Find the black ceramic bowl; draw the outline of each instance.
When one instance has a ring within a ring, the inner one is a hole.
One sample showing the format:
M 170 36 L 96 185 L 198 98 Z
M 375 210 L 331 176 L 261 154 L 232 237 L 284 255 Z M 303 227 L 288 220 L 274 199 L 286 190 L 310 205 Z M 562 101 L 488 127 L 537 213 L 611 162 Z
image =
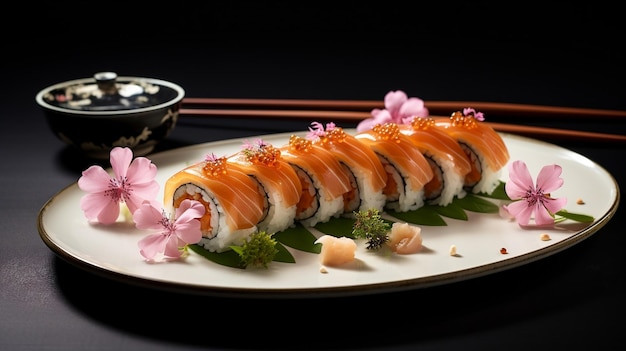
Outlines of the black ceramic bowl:
M 36 96 L 36 101 L 43 110 L 47 121 L 54 134 L 65 143 L 80 150 L 89 158 L 108 159 L 110 151 L 113 147 L 120 146 L 130 147 L 136 157 L 150 153 L 158 143 L 167 137 L 175 126 L 184 94 L 184 89 L 173 83 L 157 79 L 134 77 L 118 77 L 114 72 L 100 72 L 89 78 L 69 81 L 50 86 L 40 91 Z

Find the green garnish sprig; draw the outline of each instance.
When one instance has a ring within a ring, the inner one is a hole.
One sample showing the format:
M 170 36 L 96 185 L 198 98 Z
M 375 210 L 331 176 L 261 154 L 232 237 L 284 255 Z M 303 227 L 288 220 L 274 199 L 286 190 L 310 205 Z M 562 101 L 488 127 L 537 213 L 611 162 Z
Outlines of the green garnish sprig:
M 372 250 L 380 249 L 389 239 L 388 235 L 390 228 L 390 224 L 384 221 L 377 209 L 372 209 L 365 211 L 365 210 L 353 212 L 356 219 L 353 228 L 352 233 L 355 238 L 367 239 L 367 249 Z
M 278 253 L 278 249 L 276 248 L 277 242 L 272 236 L 273 235 L 264 231 L 260 231 L 250 235 L 248 239 L 240 246 L 234 245 L 230 247 L 240 256 L 243 267 L 254 266 L 268 268 L 268 264 L 273 261 L 274 257 Z

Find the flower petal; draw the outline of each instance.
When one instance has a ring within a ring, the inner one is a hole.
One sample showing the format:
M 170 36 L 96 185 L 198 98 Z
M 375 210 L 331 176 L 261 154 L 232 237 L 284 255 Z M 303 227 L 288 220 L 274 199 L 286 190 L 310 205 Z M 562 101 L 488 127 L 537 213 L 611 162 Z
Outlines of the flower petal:
M 157 168 L 155 164 L 149 159 L 144 157 L 138 157 L 131 162 L 127 170 L 126 175 L 129 181 L 134 185 L 152 182 L 155 178 L 157 174 Z
M 164 229 L 162 222 L 164 220 L 162 211 L 160 211 L 156 208 L 149 202 L 144 202 L 141 206 L 134 211 L 133 216 L 133 221 L 135 222 L 135 226 L 139 229 L 154 229 L 159 230 Z
M 375 117 L 366 119 L 361 121 L 357 126 L 357 131 L 359 132 L 366 131 L 372 129 L 375 125 L 379 124 L 383 124 L 388 122 L 392 122 L 392 118 L 390 113 L 386 110 L 381 110 Z
M 375 117 L 383 111 L 385 111 L 387 110 L 376 108 L 371 111 L 372 118 L 373 117 Z
M 198 201 L 186 199 L 182 201 L 180 205 L 176 210 L 176 218 L 175 223 L 177 224 L 189 222 L 195 219 L 201 218 L 205 213 L 206 210 L 203 204 Z
M 506 205 L 503 205 L 499 207 L 498 212 L 499 216 L 504 219 L 511 220 L 515 219 L 515 218 L 509 211 Z
M 363 132 L 369 130 L 370 130 L 377 124 L 374 118 L 367 118 L 369 119 L 365 119 L 358 123 L 357 127 L 356 128 L 357 132 Z
M 126 176 L 128 168 L 131 162 L 133 155 L 132 150 L 127 147 L 116 147 L 111 150 L 110 155 L 110 163 L 115 175 L 115 179 L 120 179 Z
M 554 214 L 559 211 L 564 207 L 567 202 L 567 198 L 549 198 L 551 199 L 544 200 L 544 204 L 546 211 L 548 211 L 552 214 Z
M 127 205 L 132 214 L 144 202 L 148 201 L 149 202 L 156 203 L 155 199 L 159 189 L 159 184 L 155 181 L 150 183 L 132 187 L 132 193 L 126 200 Z
M 87 194 L 82 197 L 80 201 L 80 206 L 88 220 L 93 221 L 97 221 L 103 224 L 111 224 L 115 222 L 119 216 L 120 210 L 120 204 L 113 201 L 102 193 L 94 193 L 90 194 Z
M 81 176 L 77 182 L 80 189 L 83 191 L 90 193 L 102 192 L 108 189 L 109 183 L 111 177 L 102 167 L 98 166 L 91 166 L 83 171 Z
M 103 224 L 111 224 L 116 222 L 119 216 L 120 212 L 120 205 L 112 202 L 107 202 L 107 206 L 100 213 L 97 218 L 97 221 Z
M 195 219 L 194 220 L 187 222 L 176 224 L 176 235 L 180 240 L 186 244 L 195 244 L 199 242 L 202 238 L 201 225 L 199 220 Z
M 509 198 L 516 200 L 522 198 L 526 193 L 530 189 L 534 189 L 534 185 L 533 180 L 525 163 L 518 160 L 511 163 L 509 167 L 509 181 L 506 182 L 505 186 L 505 190 Z
M 406 93 L 400 90 L 396 91 L 389 91 L 385 96 L 384 101 L 385 109 L 389 111 L 389 112 L 392 117 L 399 116 L 399 111 L 403 104 L 407 101 L 408 97 Z
M 521 201 L 516 201 L 509 204 L 504 207 L 509 213 L 515 217 L 518 224 L 521 225 L 527 225 L 529 222 L 533 212 L 534 207 L 529 206 L 525 200 L 519 200 Z
M 538 203 L 537 206 L 535 213 L 535 221 L 536 225 L 541 226 L 550 226 L 554 224 L 554 219 L 550 214 L 542 205 Z
M 549 193 L 558 189 L 563 185 L 564 181 L 560 176 L 562 171 L 561 166 L 557 165 L 549 165 L 543 167 L 540 172 L 537 178 L 537 189 L 542 189 L 545 193 Z
M 141 203 L 145 200 L 151 201 L 155 199 L 160 188 L 159 184 L 155 179 L 157 172 L 157 167 L 147 158 L 143 157 L 139 157 L 131 162 L 126 175 L 129 184 L 132 188 L 132 192 L 130 196 L 127 200 L 129 210 L 133 213 Z
M 377 123 L 384 124 L 382 123 L 390 122 L 394 119 L 393 118 L 389 110 L 381 110 L 381 111 L 375 118 L 374 116 L 374 121 Z
M 201 226 L 199 219 L 205 214 L 205 207 L 198 201 L 187 199 L 182 202 L 176 210 L 176 218 L 174 226 L 176 234 L 180 240 L 187 244 L 194 244 L 200 241 L 202 237 Z
M 150 234 L 143 238 L 138 242 L 138 246 L 140 250 L 140 254 L 145 258 L 150 260 L 154 258 L 158 253 L 163 251 L 167 243 L 168 237 L 164 235 L 159 233 L 160 234 Z
M 397 117 L 403 119 L 410 117 L 421 117 L 423 118 L 428 117 L 429 113 L 428 109 L 424 105 L 424 101 L 418 98 L 413 97 L 410 98 L 401 106 Z M 398 124 L 402 121 L 397 121 Z
M 176 258 L 181 256 L 182 252 L 179 248 L 179 242 L 178 238 L 174 235 L 170 235 L 167 239 L 166 244 L 165 242 L 164 250 L 163 254 L 168 257 Z

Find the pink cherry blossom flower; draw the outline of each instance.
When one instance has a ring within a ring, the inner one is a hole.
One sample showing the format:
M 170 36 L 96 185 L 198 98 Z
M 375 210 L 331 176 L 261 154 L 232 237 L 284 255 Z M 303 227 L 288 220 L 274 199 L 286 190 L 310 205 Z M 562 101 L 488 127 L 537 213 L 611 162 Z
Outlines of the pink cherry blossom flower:
M 205 207 L 198 201 L 185 199 L 175 211 L 175 215 L 174 219 L 170 219 L 165 213 L 165 211 L 160 211 L 151 203 L 146 201 L 137 209 L 133 215 L 133 219 L 138 229 L 148 229 L 159 230 L 159 232 L 147 235 L 138 242 L 141 255 L 148 260 L 154 259 L 158 254 L 162 254 L 168 258 L 180 258 L 185 251 L 187 245 L 197 243 L 202 239 L 200 219 L 205 213 Z
M 244 150 L 253 150 L 262 149 L 268 145 L 265 141 L 261 139 L 258 139 L 254 141 L 256 142 L 251 142 L 247 140 L 244 141 L 241 147 Z
M 415 117 L 428 117 L 429 111 L 425 106 L 423 100 L 415 97 L 408 98 L 407 94 L 400 90 L 388 92 L 385 96 L 384 101 L 385 109 L 373 109 L 371 112 L 372 117 L 361 121 L 357 126 L 357 132 L 369 130 L 378 124 L 383 124 L 389 122 L 399 124 L 408 124 Z
M 220 159 L 215 153 L 211 153 L 206 155 L 205 156 L 204 161 L 207 162 L 214 162 Z
M 531 217 L 534 213 L 534 221 L 539 226 L 548 226 L 554 224 L 554 214 L 561 210 L 567 202 L 567 198 L 552 198 L 550 193 L 556 190 L 562 186 L 564 181 L 560 176 L 563 169 L 558 165 L 548 165 L 543 167 L 540 171 L 535 185 L 525 162 L 519 160 L 512 163 L 509 167 L 510 180 L 505 184 L 505 190 L 507 195 L 514 201 L 504 207 L 510 214 L 516 218 L 518 224 L 522 226 L 528 225 Z
M 309 126 L 309 131 L 306 136 L 307 139 L 315 141 L 322 137 L 326 136 L 327 132 L 331 131 L 336 128 L 336 127 L 335 123 L 331 122 L 327 123 L 325 126 L 321 123 L 319 122 L 312 122 L 310 128 Z
M 87 218 L 91 221 L 97 221 L 103 224 L 111 224 L 116 221 L 120 213 L 120 205 L 125 203 L 132 215 L 144 200 L 154 201 L 159 190 L 159 185 L 155 179 L 157 168 L 150 160 L 144 157 L 133 158 L 133 154 L 130 148 L 124 147 L 114 147 L 110 153 L 110 162 L 114 174 L 112 178 L 102 167 L 94 165 L 84 171 L 78 181 L 79 188 L 88 193 L 80 199 L 80 206 Z
M 482 112 L 479 112 L 472 108 L 464 108 L 463 111 L 463 115 L 466 116 L 473 116 L 476 120 L 480 121 L 484 121 L 485 120 L 484 115 Z

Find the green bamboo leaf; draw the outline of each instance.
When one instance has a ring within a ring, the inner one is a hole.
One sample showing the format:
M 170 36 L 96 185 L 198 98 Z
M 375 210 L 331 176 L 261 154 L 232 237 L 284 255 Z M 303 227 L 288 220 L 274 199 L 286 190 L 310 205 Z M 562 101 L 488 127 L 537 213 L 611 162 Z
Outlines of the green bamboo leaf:
M 343 217 L 339 217 L 337 218 L 332 218 L 328 221 L 324 223 L 318 223 L 314 228 L 325 234 L 326 234 L 338 237 L 346 236 L 344 237 L 354 238 L 352 232 L 354 223 L 354 219 Z
M 188 245 L 191 250 L 198 254 L 215 263 L 233 268 L 243 269 L 242 261 L 239 255 L 236 251 L 232 250 L 228 250 L 220 253 L 208 251 L 208 250 L 201 246 L 196 244 Z
M 505 185 L 506 183 L 502 181 L 500 181 L 496 188 L 494 190 L 491 194 L 483 193 L 479 193 L 475 195 L 477 195 L 490 198 L 502 200 L 511 200 L 509 197 L 506 193 L 505 189 Z
M 457 204 L 455 199 L 453 202 L 446 206 L 428 205 L 433 208 L 436 212 L 443 216 L 450 218 L 461 220 L 468 220 L 468 216 L 462 207 Z
M 232 249 L 222 252 L 212 252 L 197 244 L 193 244 L 188 246 L 192 251 L 215 263 L 232 268 L 245 269 L 240 255 L 241 249 L 242 248 L 233 246 Z M 276 248 L 278 251 L 274 257 L 273 261 L 288 263 L 296 263 L 295 259 L 282 243 L 276 242 Z
M 490 201 L 482 198 L 473 194 L 468 193 L 466 196 L 461 199 L 455 198 L 454 203 L 468 211 L 483 213 L 497 213 L 499 210 L 499 206 Z
M 589 223 L 594 221 L 594 217 L 588 215 L 580 214 L 569 212 L 566 210 L 561 210 L 556 213 L 556 215 L 569 219 L 576 221 L 581 222 Z
M 417 225 L 440 226 L 447 226 L 447 223 L 443 219 L 439 213 L 431 206 L 426 205 L 421 207 L 416 210 L 405 212 L 387 211 L 388 215 L 403 221 L 409 223 Z
M 296 263 L 295 259 L 292 254 L 288 251 L 288 249 L 279 242 L 276 243 L 276 248 L 278 251 L 274 257 L 273 261 L 287 263 Z
M 298 250 L 313 253 L 319 253 L 322 245 L 314 243 L 317 238 L 308 230 L 298 222 L 295 226 L 274 234 L 272 237 L 280 243 Z

